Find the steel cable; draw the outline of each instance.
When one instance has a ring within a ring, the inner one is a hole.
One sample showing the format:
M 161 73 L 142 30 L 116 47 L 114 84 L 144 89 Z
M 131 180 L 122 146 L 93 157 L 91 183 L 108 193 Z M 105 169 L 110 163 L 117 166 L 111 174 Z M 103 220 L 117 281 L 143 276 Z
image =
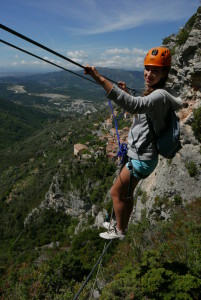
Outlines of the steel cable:
M 84 66 L 57 52 L 36 41 L 8 27 L 2 24 L 0 24 L 0 28 L 20 38 L 45 50 L 65 60 L 66 60 L 71 63 L 83 69 L 85 69 L 85 66 Z M 106 79 L 118 85 L 119 84 L 115 81 L 103 75 Z M 140 92 L 132 88 L 127 87 L 127 88 L 135 93 L 139 93 L 140 95 Z M 25 52 L 27 50 L 24 50 L 25 53 L 30 54 L 27 52 L 29 51 Z M 82 77 L 86 79 L 88 78 L 84 77 Z
M 19 47 L 14 45 L 14 44 L 9 43 L 1 39 L 0 38 L 0 42 L 4 43 L 5 44 L 18 50 L 30 55 L 45 62 L 55 66 L 63 70 L 67 71 L 71 73 L 87 80 L 96 84 L 98 84 L 98 83 L 92 80 L 77 73 L 56 64 L 37 55 L 30 52 Z

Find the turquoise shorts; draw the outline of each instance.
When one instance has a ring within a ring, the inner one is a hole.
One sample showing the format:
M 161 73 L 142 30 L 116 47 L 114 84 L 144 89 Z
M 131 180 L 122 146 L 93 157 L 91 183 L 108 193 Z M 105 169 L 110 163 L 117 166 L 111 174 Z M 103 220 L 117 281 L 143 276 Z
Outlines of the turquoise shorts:
M 138 179 L 143 179 L 147 177 L 153 172 L 156 167 L 158 163 L 158 159 L 148 160 L 139 160 L 131 159 L 131 162 L 133 166 L 133 175 Z M 126 166 L 129 170 L 129 163 L 127 163 Z

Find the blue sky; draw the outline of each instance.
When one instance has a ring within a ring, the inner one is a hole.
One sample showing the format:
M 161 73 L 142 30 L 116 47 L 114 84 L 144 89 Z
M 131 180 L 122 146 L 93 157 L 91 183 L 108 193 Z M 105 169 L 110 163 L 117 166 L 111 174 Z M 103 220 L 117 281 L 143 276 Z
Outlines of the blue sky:
M 145 54 L 150 48 L 161 45 L 164 38 L 179 30 L 197 10 L 200 4 L 200 0 L 170 0 L 166 1 L 156 0 L 49 0 L 6 0 L 1 2 L 0 17 L 2 24 L 17 31 L 78 62 L 83 65 L 87 64 L 104 67 L 118 68 L 134 70 L 138 70 L 143 68 L 143 61 Z M 13 49 L 1 43 L 0 48 L 0 73 L 5 72 L 24 72 L 55 71 L 59 69 Z M 75 66 L 60 59 L 6 32 L 1 29 L 1 39 L 5 40 L 53 62 L 69 69 L 75 69 Z

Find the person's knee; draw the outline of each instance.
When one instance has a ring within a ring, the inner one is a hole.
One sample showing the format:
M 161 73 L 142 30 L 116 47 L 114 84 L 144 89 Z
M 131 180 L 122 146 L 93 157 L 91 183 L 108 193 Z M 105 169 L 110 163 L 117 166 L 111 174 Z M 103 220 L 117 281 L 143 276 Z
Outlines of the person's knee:
M 111 190 L 110 188 L 110 193 L 111 197 L 113 200 L 118 197 L 118 194 L 114 186 L 112 186 Z
M 124 202 L 126 199 L 126 194 L 121 191 L 120 190 L 115 188 L 115 186 L 113 186 L 110 191 L 111 199 L 112 197 L 113 202 L 121 202 L 119 201 L 123 202 L 122 201 Z

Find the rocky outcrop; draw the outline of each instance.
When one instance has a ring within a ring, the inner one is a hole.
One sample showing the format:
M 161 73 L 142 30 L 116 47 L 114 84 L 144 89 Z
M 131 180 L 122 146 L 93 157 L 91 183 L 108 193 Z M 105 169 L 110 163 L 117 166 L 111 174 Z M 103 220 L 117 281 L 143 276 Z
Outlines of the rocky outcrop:
M 175 54 L 173 55 L 172 66 L 168 86 L 181 96 L 184 103 L 184 107 L 179 113 L 181 124 L 181 136 L 182 148 L 173 160 L 169 161 L 161 157 L 158 165 L 154 173 L 148 178 L 142 182 L 141 188 L 147 195 L 147 201 L 145 204 L 143 196 L 138 197 L 137 204 L 132 219 L 139 220 L 141 216 L 142 211 L 146 211 L 152 221 L 156 218 L 167 219 L 169 216 L 174 205 L 183 204 L 201 196 L 200 190 L 201 182 L 201 159 L 200 146 L 199 142 L 195 139 L 191 124 L 193 120 L 193 109 L 201 106 L 201 6 L 193 17 L 194 23 L 192 28 L 188 28 L 181 29 L 177 36 L 171 36 L 166 46 L 174 50 Z M 188 37 L 183 45 L 178 44 L 179 35 L 181 37 L 181 30 L 188 32 Z M 195 174 L 189 173 L 188 167 L 190 163 L 195 169 Z
M 201 97 L 201 33 L 201 7 L 199 7 L 196 14 L 192 17 L 193 21 L 192 27 L 189 27 L 189 22 L 187 22 L 186 26 L 180 30 L 177 36 L 171 36 L 167 43 L 164 45 L 172 49 L 173 54 L 172 61 L 172 66 L 170 75 L 169 86 L 174 90 L 181 95 L 184 101 L 195 101 L 196 106 L 200 105 Z M 181 45 L 181 35 L 187 35 L 188 37 Z
M 62 211 L 67 212 L 65 213 L 74 217 L 82 219 L 83 215 L 85 215 L 91 208 L 91 204 L 89 203 L 81 197 L 79 191 L 73 190 L 73 192 L 71 191 L 64 193 L 61 188 L 63 177 L 62 175 L 59 171 L 53 178 L 52 182 L 48 191 L 46 194 L 44 199 L 38 207 L 32 210 L 30 214 L 27 217 L 24 222 L 24 225 L 27 226 L 31 221 L 35 219 L 40 215 L 43 210 L 52 208 L 56 211 Z

